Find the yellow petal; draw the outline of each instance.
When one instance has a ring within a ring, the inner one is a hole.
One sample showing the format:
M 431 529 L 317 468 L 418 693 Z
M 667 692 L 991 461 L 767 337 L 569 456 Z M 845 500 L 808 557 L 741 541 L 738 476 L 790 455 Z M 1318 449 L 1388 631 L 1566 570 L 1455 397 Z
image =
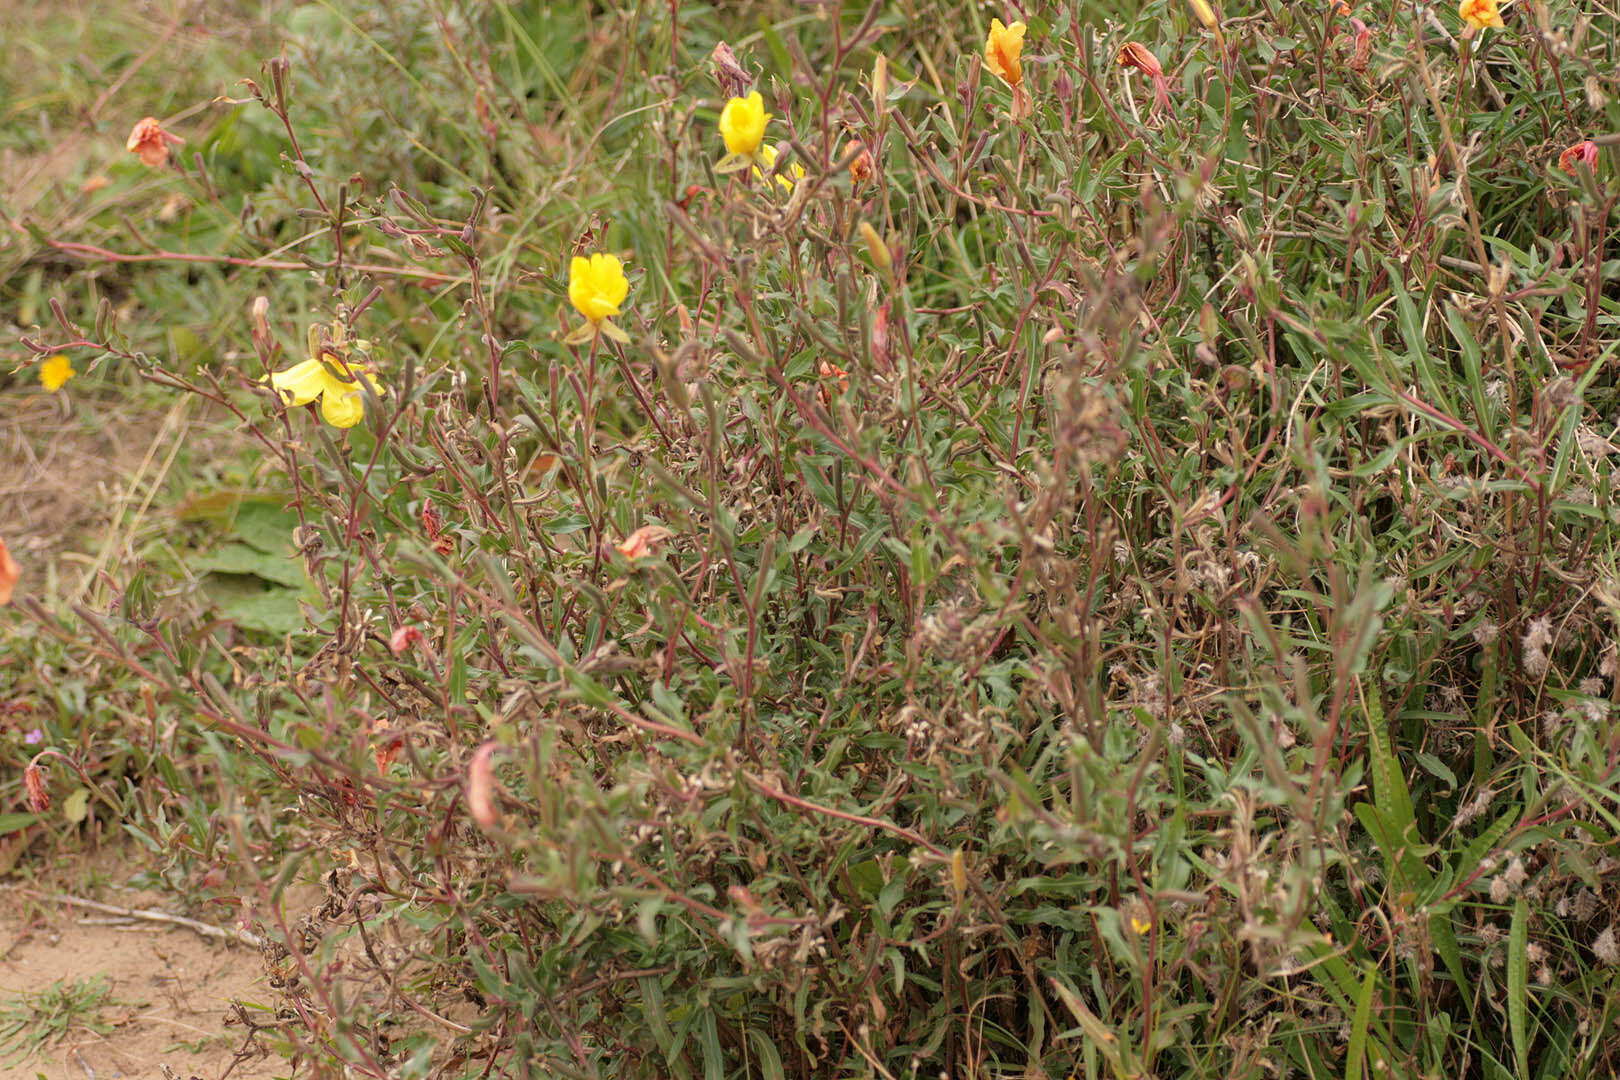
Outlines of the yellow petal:
M 733 98 L 728 101 L 722 111 L 719 123 L 719 129 L 727 149 L 732 154 L 752 155 L 757 152 L 771 115 L 765 112 L 762 95 L 757 91 L 753 91 L 745 98 Z
M 66 382 L 77 374 L 73 368 L 70 360 L 65 354 L 56 354 L 41 363 L 39 370 L 40 381 L 46 390 L 53 393 L 59 390 Z
M 594 323 L 620 313 L 620 306 L 628 292 L 628 283 L 619 260 L 611 254 L 598 253 L 588 258 L 577 256 L 571 261 L 570 272 L 569 297 L 572 304 L 584 317 Z
M 363 393 L 356 388 L 345 391 L 327 390 L 321 397 L 321 412 L 324 419 L 333 426 L 342 429 L 350 428 L 356 425 L 363 419 L 364 413 Z
M 300 406 L 307 404 L 320 396 L 327 383 L 328 377 L 324 368 L 319 360 L 309 359 L 282 371 L 273 373 L 268 381 L 278 390 L 289 405 Z

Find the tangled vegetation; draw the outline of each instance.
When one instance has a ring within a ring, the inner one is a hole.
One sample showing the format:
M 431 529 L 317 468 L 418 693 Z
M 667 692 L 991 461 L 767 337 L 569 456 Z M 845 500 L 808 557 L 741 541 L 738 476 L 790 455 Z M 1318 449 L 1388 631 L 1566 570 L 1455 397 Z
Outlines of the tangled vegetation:
M 31 44 L 0 77 L 5 160 L 0 307 L 16 327 L 9 404 L 43 399 L 83 427 L 132 401 L 160 423 L 164 470 L 77 562 L 0 526 L 22 574 L 0 622 L 8 830 L 42 851 L 125 833 L 177 905 L 263 937 L 264 999 L 235 1006 L 244 1055 L 282 1053 L 307 1076 L 787 1078 L 1582 1077 L 1620 1070 L 1617 385 L 1615 12 L 1557 1 L 1297 5 L 1108 0 L 996 12 L 964 3 L 400 3 L 208 10 L 180 3 L 104 18 L 22 3 L 0 29 Z

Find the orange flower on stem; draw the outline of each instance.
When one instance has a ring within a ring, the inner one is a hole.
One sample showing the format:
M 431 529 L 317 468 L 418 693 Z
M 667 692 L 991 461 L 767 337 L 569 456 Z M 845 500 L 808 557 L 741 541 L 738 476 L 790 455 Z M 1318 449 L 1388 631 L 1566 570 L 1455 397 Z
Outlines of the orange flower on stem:
M 824 360 L 819 362 L 818 373 L 822 378 L 830 380 L 834 383 L 839 393 L 847 392 L 849 388 L 849 378 L 847 370 Z
M 1589 169 L 1596 170 L 1599 152 L 1596 142 L 1586 139 L 1565 149 L 1558 158 L 1558 167 L 1573 177 L 1578 175 L 1578 164 L 1584 162 Z
M 1118 62 L 1120 66 L 1137 70 L 1150 77 L 1153 82 L 1155 94 L 1155 110 L 1161 107 L 1168 109 L 1170 105 L 1168 93 L 1168 85 L 1163 73 L 1162 66 L 1154 54 L 1145 46 L 1138 42 L 1131 41 L 1122 46 L 1118 55 Z
M 20 579 L 20 568 L 10 554 L 4 541 L 0 539 L 0 606 L 10 604 L 15 587 Z
M 159 167 L 168 163 L 170 153 L 169 148 L 170 143 L 177 145 L 183 144 L 185 140 L 166 131 L 156 118 L 148 116 L 136 123 L 126 143 L 126 149 L 140 157 L 144 164 L 150 167 Z
M 389 734 L 394 728 L 387 718 L 378 718 L 371 727 L 371 734 L 374 741 L 373 752 L 378 772 L 386 775 L 393 762 L 397 760 L 403 750 L 403 737 L 400 733 Z
M 616 550 L 627 559 L 635 560 L 656 553 L 657 544 L 673 535 L 667 528 L 655 525 L 647 525 L 636 529 L 622 542 L 614 546 Z
M 1505 25 L 1498 8 L 1497 0 L 1461 0 L 1458 10 L 1460 16 L 1468 28 L 1475 31 L 1481 31 L 1487 28 L 1503 29 Z
M 989 70 L 1013 90 L 1012 118 L 1016 120 L 1029 115 L 1032 110 L 1032 103 L 1024 87 L 1021 57 L 1026 26 L 1021 20 L 1006 26 L 993 17 L 985 48 L 985 63 Z

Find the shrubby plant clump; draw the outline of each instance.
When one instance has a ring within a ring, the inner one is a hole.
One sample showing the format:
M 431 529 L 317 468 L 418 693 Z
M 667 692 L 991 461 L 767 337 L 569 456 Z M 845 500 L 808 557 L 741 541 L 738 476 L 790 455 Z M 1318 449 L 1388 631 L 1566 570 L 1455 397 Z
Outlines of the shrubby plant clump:
M 1612 18 L 1557 4 L 1215 9 L 1204 3 L 986 13 L 966 6 L 791 7 L 759 1 L 730 10 L 438 5 L 299 15 L 287 48 L 216 108 L 136 127 L 114 191 L 152 224 L 147 261 L 109 208 L 72 231 L 35 231 L 9 275 L 49 266 L 53 306 L 23 340 L 57 393 L 115 384 L 194 405 L 248 442 L 175 505 L 188 533 L 153 543 L 95 605 L 15 599 L 38 659 L 18 688 L 50 721 L 27 791 L 87 792 L 61 830 L 121 827 L 149 849 L 154 876 L 197 902 L 223 899 L 265 943 L 266 1009 L 239 1008 L 245 1052 L 287 1052 L 319 1075 L 470 1077 L 1608 1076 L 1616 1062 L 1616 641 L 1614 204 Z M 73 662 L 102 686 L 74 718 L 51 665 Z M 175 297 L 188 271 L 218 330 Z

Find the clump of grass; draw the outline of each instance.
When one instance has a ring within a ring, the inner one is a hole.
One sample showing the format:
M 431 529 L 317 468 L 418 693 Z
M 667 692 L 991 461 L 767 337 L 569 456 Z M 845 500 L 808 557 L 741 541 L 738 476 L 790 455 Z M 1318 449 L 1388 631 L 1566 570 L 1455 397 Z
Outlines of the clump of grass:
M 116 1003 L 104 978 L 97 976 L 70 982 L 61 979 L 40 991 L 15 996 L 0 1005 L 0 1052 L 9 1055 L 5 1065 L 10 1068 L 76 1033 L 109 1034 L 114 1028 L 101 1018 L 103 1010 Z
M 23 335 L 36 355 L 67 348 L 226 418 L 253 450 L 227 465 L 103 608 L 23 609 L 42 638 L 29 684 L 83 779 L 103 779 L 88 820 L 113 806 L 169 883 L 257 921 L 276 1004 L 250 1025 L 308 1059 L 372 1076 L 923 1076 L 1602 1075 L 1620 1053 L 1607 1006 L 1616 985 L 1614 422 L 1613 151 L 1563 153 L 1615 118 L 1610 18 L 1552 4 L 1482 34 L 1410 5 L 1215 13 L 1163 3 L 1031 13 L 1019 66 L 976 9 L 947 5 L 944 34 L 905 25 L 905 6 L 816 13 L 761 2 L 736 11 L 325 9 L 187 144 L 201 153 L 151 177 L 152 277 L 118 213 L 32 239 L 22 280 L 71 252 L 150 300 L 123 309 L 65 275 L 51 324 Z M 73 726 L 56 667 L 91 661 L 111 686 L 106 727 Z M 756 90 L 772 118 L 762 143 L 718 130 L 727 100 Z M 171 279 L 182 256 L 218 304 L 192 313 Z M 571 291 L 574 256 L 620 259 L 628 294 L 604 261 Z M 289 909 L 288 885 L 318 879 L 320 898 Z

